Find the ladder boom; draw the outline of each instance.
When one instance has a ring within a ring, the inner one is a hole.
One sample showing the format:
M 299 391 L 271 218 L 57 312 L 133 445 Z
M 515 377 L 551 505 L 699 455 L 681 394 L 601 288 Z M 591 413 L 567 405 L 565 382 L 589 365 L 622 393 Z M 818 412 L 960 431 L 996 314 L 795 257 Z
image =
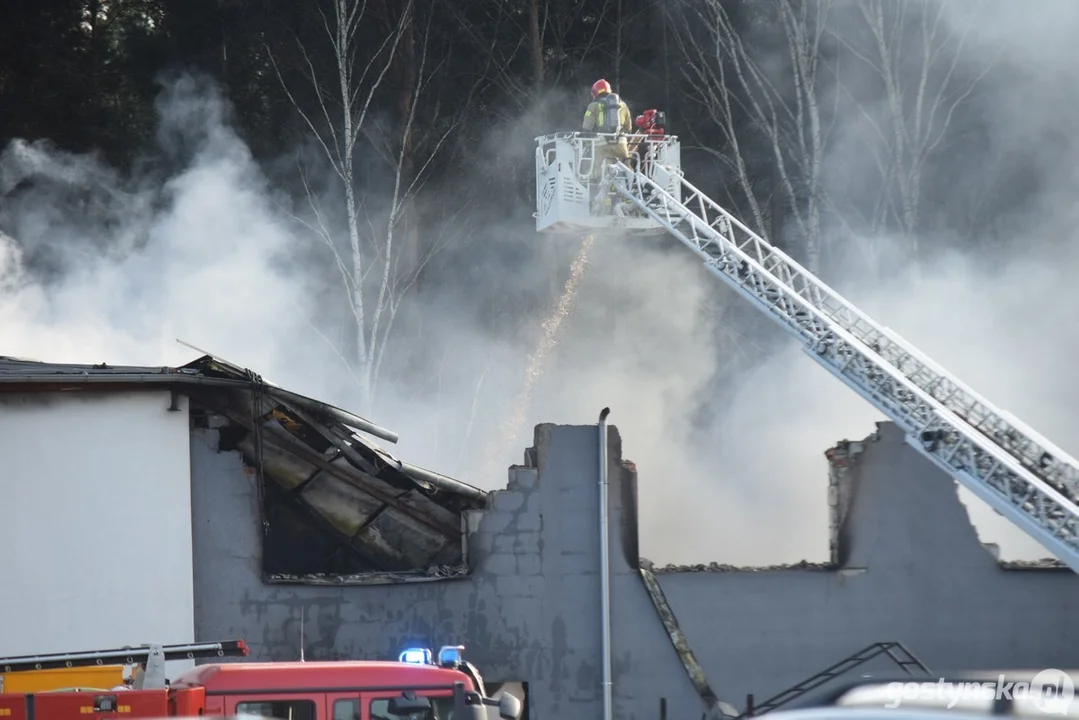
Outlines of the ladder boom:
M 621 194 L 704 259 L 707 268 L 800 339 L 807 353 L 905 430 L 909 443 L 1040 542 L 1075 571 L 1079 573 L 1079 508 L 1075 503 L 1075 489 L 1079 484 L 1079 464 L 1015 421 L 1005 420 L 1002 414 L 886 328 L 880 326 L 784 254 L 766 242 L 695 187 L 680 177 L 680 200 L 645 175 L 619 163 L 611 167 L 610 178 Z
M 772 246 L 690 183 L 682 179 L 682 195 L 699 207 L 699 217 L 715 229 L 715 225 L 725 223 L 727 240 L 746 250 L 774 276 L 824 313 L 832 322 L 846 330 L 906 376 L 909 380 L 962 419 L 974 429 L 990 437 L 996 445 L 1008 452 L 1030 471 L 1065 495 L 1073 502 L 1079 501 L 1079 462 L 1015 418 L 1009 417 L 888 328 L 882 327 L 780 250 Z M 648 212 L 638 199 L 631 197 L 637 206 Z M 623 172 L 639 176 L 623 166 Z M 706 243 L 713 238 L 698 238 Z
M 0 659 L 0 672 L 4 673 L 34 670 L 81 667 L 96 665 L 145 665 L 153 652 L 160 648 L 164 661 L 226 657 L 247 656 L 249 652 L 243 640 L 230 641 L 166 645 L 147 645 L 106 650 L 39 655 L 18 656 Z

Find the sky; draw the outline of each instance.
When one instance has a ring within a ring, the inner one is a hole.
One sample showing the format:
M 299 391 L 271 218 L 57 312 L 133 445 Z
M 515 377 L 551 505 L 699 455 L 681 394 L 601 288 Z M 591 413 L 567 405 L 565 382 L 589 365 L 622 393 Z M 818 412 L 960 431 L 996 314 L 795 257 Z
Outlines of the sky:
M 177 338 L 257 371 L 272 382 L 340 405 L 400 433 L 399 456 L 488 489 L 505 486 L 505 467 L 521 459 L 537 422 L 591 424 L 605 405 L 623 437 L 624 455 L 638 465 L 642 554 L 656 562 L 756 564 L 824 560 L 828 553 L 825 450 L 840 440 L 866 437 L 883 416 L 788 342 L 718 398 L 710 381 L 737 348 L 712 332 L 710 314 L 738 301 L 671 237 L 647 242 L 599 241 L 590 248 L 575 301 L 543 366 L 517 432 L 505 437 L 528 359 L 539 343 L 543 311 L 512 333 L 493 336 L 466 307 L 433 296 L 408 309 L 409 318 L 426 317 L 422 351 L 443 358 L 437 392 L 418 393 L 406 383 L 388 387 L 377 416 L 353 405 L 355 390 L 318 318 L 324 318 L 324 279 L 309 270 L 307 250 L 287 217 L 295 203 L 272 188 L 227 120 L 226 109 L 214 88 L 188 77 L 166 86 L 159 101 L 159 146 L 177 169 L 168 174 L 124 176 L 89 156 L 72 156 L 42 143 L 14 142 L 0 152 L 0 195 L 33 174 L 54 180 L 8 195 L 0 214 L 0 353 L 49 361 L 160 365 L 184 363 L 199 355 Z M 1075 148 L 1047 150 L 1038 144 L 1039 133 L 1073 111 L 1072 95 L 1059 89 L 1073 62 L 1070 40 L 1079 22 L 1074 4 L 1045 2 L 1039 14 L 1019 12 L 1003 1 L 981 14 L 970 43 L 972 64 L 987 62 L 1007 38 L 1014 81 L 986 111 L 985 124 L 997 160 L 1021 155 L 1036 173 L 1038 190 L 1007 219 L 1017 231 L 1014 247 L 993 265 L 976 256 L 948 255 L 916 270 L 898 265 L 885 280 L 845 276 L 839 286 L 850 299 L 985 395 L 1074 454 L 1072 400 L 1079 390 L 1070 362 L 1079 334 L 1072 320 L 1079 308 L 1067 271 L 1075 265 Z M 531 252 L 518 267 L 491 266 L 502 286 L 561 289 L 579 247 L 575 238 L 535 238 L 528 223 L 487 229 L 502 249 L 529 244 Z M 969 504 L 984 541 L 1000 542 L 1006 556 L 1036 558 L 1047 553 L 974 501 Z M 827 161 L 833 170 L 854 167 L 855 144 L 837 142 Z M 522 154 L 531 154 L 532 127 L 510 129 L 491 142 L 519 141 Z M 988 158 L 970 158 L 958 175 L 983 173 Z M 717 410 L 705 421 L 692 411 L 704 400 Z M 896 243 L 893 238 L 872 238 L 882 248 Z M 493 472 L 482 462 L 487 453 L 496 458 Z

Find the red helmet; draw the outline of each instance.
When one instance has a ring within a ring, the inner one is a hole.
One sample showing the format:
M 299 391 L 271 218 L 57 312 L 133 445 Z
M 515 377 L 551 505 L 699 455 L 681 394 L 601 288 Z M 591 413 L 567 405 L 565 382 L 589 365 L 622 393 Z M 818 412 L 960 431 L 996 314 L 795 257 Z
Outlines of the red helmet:
M 600 95 L 612 92 L 611 91 L 611 85 L 604 79 L 600 79 L 593 84 L 591 90 L 591 95 L 593 99 L 597 98 Z
M 653 109 L 646 110 L 635 119 L 635 123 L 637 127 L 643 130 L 648 130 L 654 127 L 656 118 L 657 111 Z

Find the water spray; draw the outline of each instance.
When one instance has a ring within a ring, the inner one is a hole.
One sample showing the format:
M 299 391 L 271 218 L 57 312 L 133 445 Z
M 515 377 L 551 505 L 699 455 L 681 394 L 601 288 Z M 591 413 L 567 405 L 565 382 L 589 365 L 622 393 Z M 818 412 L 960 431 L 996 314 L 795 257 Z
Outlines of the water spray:
M 504 425 L 496 443 L 489 446 L 485 458 L 482 477 L 488 477 L 493 474 L 499 452 L 516 441 L 517 436 L 526 419 L 536 382 L 542 374 L 547 357 L 557 341 L 558 334 L 564 322 L 572 311 L 579 284 L 587 264 L 587 255 L 595 239 L 594 235 L 584 236 L 578 255 L 571 265 L 570 272 L 563 291 L 555 307 L 542 323 L 539 343 L 529 358 L 522 387 L 511 407 L 511 415 Z

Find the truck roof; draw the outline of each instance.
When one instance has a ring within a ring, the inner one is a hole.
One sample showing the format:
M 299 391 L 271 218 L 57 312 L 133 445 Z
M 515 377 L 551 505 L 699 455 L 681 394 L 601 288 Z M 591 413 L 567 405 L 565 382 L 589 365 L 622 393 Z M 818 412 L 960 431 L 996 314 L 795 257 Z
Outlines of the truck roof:
M 244 692 L 281 693 L 324 690 L 328 692 L 345 691 L 438 688 L 452 689 L 454 682 L 464 682 L 467 690 L 476 690 L 468 675 L 458 670 L 428 665 L 388 661 L 329 661 L 325 662 L 215 663 L 198 666 L 180 675 L 170 684 L 175 687 L 202 685 L 209 695 Z

